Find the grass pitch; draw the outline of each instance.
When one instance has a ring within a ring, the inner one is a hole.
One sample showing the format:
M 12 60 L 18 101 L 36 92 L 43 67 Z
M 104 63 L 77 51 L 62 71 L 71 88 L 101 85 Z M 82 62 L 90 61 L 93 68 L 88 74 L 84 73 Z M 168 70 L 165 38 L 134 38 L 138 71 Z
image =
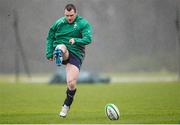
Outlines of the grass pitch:
M 102 124 L 141 123 L 158 123 L 156 124 L 165 123 L 171 124 L 173 123 L 180 124 L 180 83 L 176 82 L 172 82 L 162 83 L 156 82 L 158 83 L 139 83 L 117 84 L 112 84 L 104 85 L 98 84 L 92 85 L 85 85 L 79 84 L 77 90 L 74 102 L 69 113 L 67 118 L 61 118 L 57 115 L 63 102 L 65 97 L 66 86 L 64 85 L 33 84 L 24 84 L 20 83 L 16 84 L 8 83 L 0 83 L 0 123 L 2 124 L 6 123 L 37 124 L 35 123 L 42 124 L 46 123 L 53 124 L 82 124 Z M 109 120 L 105 115 L 104 107 L 108 103 L 113 103 L 119 108 L 121 116 L 119 120 L 113 121 Z

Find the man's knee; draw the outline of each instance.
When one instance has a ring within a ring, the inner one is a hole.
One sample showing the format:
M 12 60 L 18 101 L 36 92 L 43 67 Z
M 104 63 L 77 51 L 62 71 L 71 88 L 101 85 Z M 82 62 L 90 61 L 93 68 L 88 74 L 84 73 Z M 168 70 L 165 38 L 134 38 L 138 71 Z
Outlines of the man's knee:
M 70 90 L 74 90 L 76 87 L 76 85 L 77 79 L 71 79 L 67 81 L 68 87 Z
M 60 44 L 58 45 L 57 45 L 55 49 L 61 49 L 63 52 L 64 54 L 65 52 L 67 49 L 67 48 L 64 44 Z
M 58 49 L 62 50 L 63 54 L 63 60 L 67 60 L 69 56 L 69 53 L 66 46 L 64 44 L 60 44 L 56 46 L 55 50 Z

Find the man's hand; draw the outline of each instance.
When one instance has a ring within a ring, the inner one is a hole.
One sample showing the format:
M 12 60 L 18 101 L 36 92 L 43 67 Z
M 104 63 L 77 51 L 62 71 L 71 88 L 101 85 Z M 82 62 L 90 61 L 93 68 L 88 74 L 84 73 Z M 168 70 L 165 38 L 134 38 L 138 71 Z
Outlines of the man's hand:
M 72 44 L 76 43 L 75 42 L 74 38 L 72 38 L 68 41 Z

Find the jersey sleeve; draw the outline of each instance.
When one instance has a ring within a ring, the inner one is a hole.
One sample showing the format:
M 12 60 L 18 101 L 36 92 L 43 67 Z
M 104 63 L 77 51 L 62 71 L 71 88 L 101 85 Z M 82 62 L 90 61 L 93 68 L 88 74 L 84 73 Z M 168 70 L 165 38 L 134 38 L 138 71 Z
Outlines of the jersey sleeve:
M 53 53 L 54 49 L 53 47 L 53 43 L 55 40 L 55 36 L 56 26 L 56 22 L 51 26 L 46 39 L 46 58 L 49 59 L 53 57 Z
M 88 22 L 81 30 L 82 38 L 74 38 L 76 44 L 83 45 L 87 45 L 91 43 L 92 39 L 92 28 L 90 24 Z

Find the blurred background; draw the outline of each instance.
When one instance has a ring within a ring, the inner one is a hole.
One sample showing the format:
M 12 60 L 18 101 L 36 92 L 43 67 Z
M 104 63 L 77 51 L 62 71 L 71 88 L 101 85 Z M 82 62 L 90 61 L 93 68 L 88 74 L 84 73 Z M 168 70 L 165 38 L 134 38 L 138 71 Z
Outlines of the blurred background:
M 35 82 L 46 82 L 58 68 L 54 64 L 47 61 L 45 55 L 45 43 L 48 31 L 52 23 L 64 14 L 64 6 L 69 3 L 73 3 L 77 6 L 78 14 L 87 19 L 93 26 L 93 42 L 87 48 L 87 52 L 86 57 L 82 66 L 82 70 L 88 71 L 92 73 L 100 73 L 109 76 L 114 76 L 111 80 L 117 81 L 121 80 L 123 81 L 131 80 L 126 75 L 131 76 L 132 81 L 136 81 L 132 77 L 136 75 L 139 80 L 144 78 L 148 79 L 151 75 L 151 81 L 155 77 L 160 80 L 178 80 L 180 77 L 180 35 L 179 31 L 180 9 L 180 0 L 68 0 L 0 0 L 0 69 L 1 79 L 11 80 L 5 76 L 12 76 L 11 81 L 15 81 L 24 75 L 32 80 L 36 77 Z

